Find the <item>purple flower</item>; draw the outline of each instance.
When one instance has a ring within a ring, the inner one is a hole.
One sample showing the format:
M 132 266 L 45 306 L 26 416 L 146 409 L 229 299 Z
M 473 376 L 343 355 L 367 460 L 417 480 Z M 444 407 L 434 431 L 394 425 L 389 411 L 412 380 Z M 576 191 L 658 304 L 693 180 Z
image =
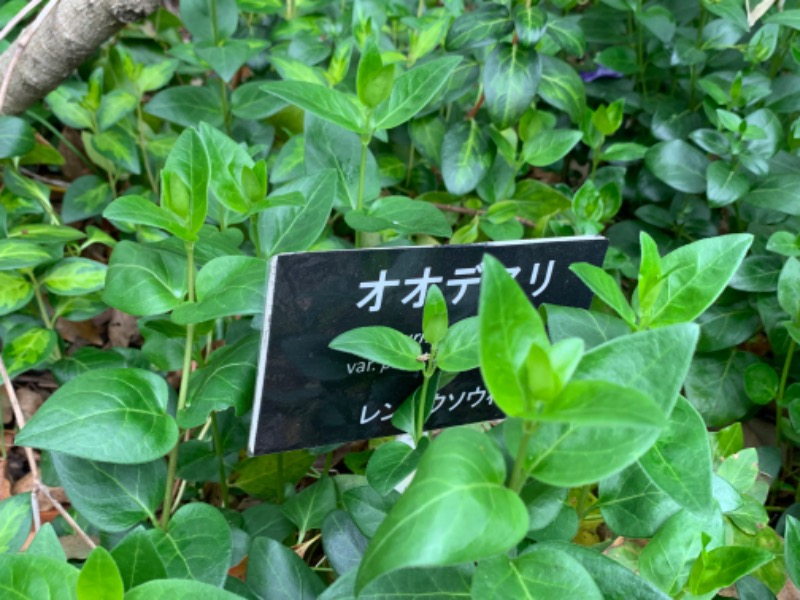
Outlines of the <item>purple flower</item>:
M 621 73 L 617 72 L 612 69 L 602 66 L 598 66 L 595 70 L 591 71 L 581 72 L 580 76 L 584 82 L 591 82 L 598 79 L 607 78 L 620 78 L 624 76 Z

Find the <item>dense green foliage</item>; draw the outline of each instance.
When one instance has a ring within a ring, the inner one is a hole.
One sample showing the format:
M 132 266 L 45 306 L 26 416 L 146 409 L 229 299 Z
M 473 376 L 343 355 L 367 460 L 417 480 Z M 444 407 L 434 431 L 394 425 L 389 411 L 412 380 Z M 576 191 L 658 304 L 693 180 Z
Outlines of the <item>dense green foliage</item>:
M 100 543 L 84 561 L 66 557 L 58 540 L 72 532 L 61 518 L 41 528 L 23 552 L 32 517 L 27 495 L 0 501 L 0 586 L 26 598 L 96 598 L 228 598 L 345 600 L 351 598 L 710 598 L 734 584 L 741 599 L 773 599 L 789 578 L 800 584 L 800 482 L 796 450 L 800 440 L 800 261 L 800 8 L 792 1 L 756 16 L 738 0 L 613 0 L 486 3 L 358 0 L 182 0 L 178 16 L 162 8 L 144 24 L 127 29 L 23 117 L 0 117 L 0 341 L 11 379 L 50 372 L 59 387 L 16 437 L 16 444 L 40 449 L 44 483 L 65 487 L 77 523 Z M 533 305 L 497 260 L 484 259 L 479 315 L 451 323 L 441 290 L 431 286 L 421 318 L 424 345 L 388 327 L 356 329 L 330 341 L 332 348 L 420 375 L 422 384 L 392 418 L 411 441 L 378 440 L 344 457 L 332 447 L 247 458 L 244 451 L 251 409 L 268 258 L 280 253 L 383 245 L 452 244 L 600 233 L 612 242 L 603 269 L 579 263 L 571 269 L 596 295 L 592 310 Z M 424 432 L 439 382 L 477 367 L 506 420 L 496 426 L 455 428 L 434 436 Z M 95 345 L 63 335 L 59 324 L 93 319 L 110 308 L 135 316 L 144 343 L 131 348 Z M 744 440 L 749 419 L 772 425 L 773 439 Z M 0 8 L 0 26 L 25 4 L 12 0 Z

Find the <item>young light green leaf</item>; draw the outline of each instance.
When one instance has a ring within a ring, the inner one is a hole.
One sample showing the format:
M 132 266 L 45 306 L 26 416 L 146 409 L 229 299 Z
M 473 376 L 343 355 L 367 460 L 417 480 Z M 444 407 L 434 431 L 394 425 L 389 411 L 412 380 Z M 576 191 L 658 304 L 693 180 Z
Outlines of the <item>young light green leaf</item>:
M 414 480 L 377 530 L 365 554 L 357 575 L 356 591 L 360 592 L 368 583 L 383 574 L 405 567 L 429 565 L 449 565 L 486 558 L 509 549 L 522 539 L 528 528 L 527 509 L 517 495 L 503 486 L 507 472 L 502 455 L 493 442 L 480 433 L 464 429 L 451 429 L 438 436 L 423 457 Z
M 693 566 L 688 582 L 688 589 L 695 595 L 707 594 L 733 584 L 739 579 L 771 561 L 775 558 L 772 553 L 764 549 L 739 546 L 726 546 L 707 551 L 703 551 Z
M 390 95 L 394 76 L 394 64 L 383 65 L 380 51 L 374 39 L 370 38 L 365 45 L 358 65 L 356 86 L 359 99 L 365 105 L 371 108 L 375 108 Z
M 280 81 L 263 84 L 261 89 L 285 101 L 295 105 L 324 119 L 357 133 L 363 133 L 365 129 L 365 115 L 356 98 L 350 95 L 317 84 L 297 81 Z
M 383 229 L 393 229 L 400 232 L 411 234 L 424 234 L 445 237 L 452 236 L 452 229 L 447 220 L 439 209 L 427 202 L 419 200 L 414 200 L 401 196 L 384 196 L 374 201 L 370 207 L 368 213 L 371 218 L 379 219 L 383 222 L 379 226 Z
M 420 344 L 408 336 L 392 328 L 380 326 L 372 326 L 353 329 L 336 337 L 328 346 L 332 349 L 352 354 L 371 361 L 405 371 L 421 371 L 426 363 L 420 359 L 422 352 Z
M 436 358 L 437 367 L 444 371 L 456 373 L 470 370 L 478 367 L 480 363 L 479 348 L 479 317 L 471 317 L 457 322 L 450 327 L 440 345 Z
M 522 156 L 525 161 L 532 166 L 541 167 L 548 166 L 556 162 L 568 154 L 581 139 L 583 134 L 578 130 L 545 130 L 526 141 L 523 147 Z
M 35 368 L 43 364 L 50 358 L 57 343 L 57 335 L 53 330 L 37 327 L 33 327 L 5 344 L 2 354 L 9 376 L 14 377 L 24 372 Z
M 139 100 L 136 96 L 122 89 L 116 89 L 103 96 L 97 116 L 98 125 L 101 132 L 107 130 L 125 117 L 133 112 L 138 104 Z
M 26 600 L 37 600 L 41 598 L 64 598 L 64 600 L 77 600 L 75 590 L 79 573 L 77 569 L 68 563 L 58 559 L 26 553 L 8 553 L 0 556 L 0 589 L 12 590 L 15 597 Z
M 135 225 L 142 225 L 159 228 L 169 232 L 182 239 L 189 240 L 193 237 L 185 227 L 179 223 L 178 219 L 169 212 L 143 197 L 134 195 L 127 195 L 119 198 L 111 203 L 103 212 L 103 216 L 107 219 Z
M 58 389 L 28 422 L 15 440 L 20 445 L 62 452 L 92 460 L 110 462 L 117 464 L 136 464 L 152 461 L 165 455 L 176 443 L 178 435 L 176 423 L 167 413 L 167 388 L 165 380 L 154 373 L 134 368 L 122 369 L 104 369 L 87 372 L 76 377 Z M 109 430 L 116 431 L 114 436 L 106 435 Z M 144 438 L 148 444 L 141 443 Z
M 426 341 L 431 344 L 438 344 L 445 336 L 448 330 L 448 314 L 446 301 L 440 289 L 436 284 L 428 288 L 423 311 L 423 335 Z
M 32 509 L 30 493 L 22 493 L 11 496 L 0 502 L 0 551 L 4 554 L 18 552 L 24 544 L 30 532 L 32 524 Z
M 26 279 L 17 273 L 11 272 L 0 271 L 0 315 L 4 315 L 12 313 L 27 305 L 33 296 L 34 292 L 33 285 Z
M 124 592 L 123 582 L 119 570 L 110 553 L 101 546 L 97 546 L 91 551 L 80 572 L 77 583 L 78 600 L 122 600 Z
M 592 291 L 628 323 L 633 328 L 636 324 L 636 315 L 622 292 L 618 283 L 607 273 L 602 269 L 588 263 L 575 263 L 569 267 Z
M 196 236 L 205 221 L 208 204 L 208 192 L 210 165 L 208 155 L 202 139 L 195 129 L 186 129 L 179 137 L 168 156 L 162 172 L 162 190 L 161 207 L 167 211 L 191 234 Z
M 390 129 L 398 126 L 409 120 L 422 110 L 440 91 L 447 83 L 452 73 L 462 60 L 461 56 L 448 56 L 434 60 L 413 68 L 395 79 L 389 99 L 377 108 L 373 119 L 374 129 Z

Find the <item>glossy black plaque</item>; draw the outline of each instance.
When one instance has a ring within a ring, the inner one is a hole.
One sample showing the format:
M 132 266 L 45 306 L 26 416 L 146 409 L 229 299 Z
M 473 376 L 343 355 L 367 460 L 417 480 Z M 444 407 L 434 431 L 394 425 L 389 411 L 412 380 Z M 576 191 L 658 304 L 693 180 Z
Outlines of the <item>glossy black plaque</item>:
M 435 282 L 442 290 L 448 303 L 450 323 L 477 314 L 481 259 L 486 252 L 502 261 L 534 302 L 588 308 L 592 292 L 567 268 L 576 261 L 601 265 L 609 242 L 600 236 L 513 242 L 431 247 L 412 247 L 330 251 L 278 255 L 271 260 L 262 341 L 249 450 L 254 455 L 390 435 L 398 431 L 390 423 L 391 414 L 421 382 L 421 375 L 397 371 L 327 347 L 338 334 L 357 327 L 377 325 L 390 326 L 420 339 L 423 300 L 427 287 Z M 435 428 L 500 418 L 503 414 L 494 406 L 477 369 L 461 374 L 438 392 L 428 427 Z

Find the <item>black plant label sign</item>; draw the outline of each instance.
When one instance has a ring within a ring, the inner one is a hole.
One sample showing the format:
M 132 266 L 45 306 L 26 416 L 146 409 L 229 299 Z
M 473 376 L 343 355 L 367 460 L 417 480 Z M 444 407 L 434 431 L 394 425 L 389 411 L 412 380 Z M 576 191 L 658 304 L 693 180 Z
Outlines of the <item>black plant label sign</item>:
M 601 266 L 609 242 L 605 238 L 594 236 L 453 246 L 384 248 L 284 254 L 271 259 L 249 450 L 251 454 L 264 454 L 391 435 L 398 432 L 390 423 L 394 411 L 422 382 L 421 374 L 398 371 L 327 347 L 335 337 L 354 328 L 379 325 L 395 328 L 420 341 L 423 304 L 429 285 L 438 284 L 447 302 L 451 324 L 477 314 L 483 255 L 488 253 L 500 260 L 528 294 L 532 303 L 588 308 L 592 293 L 567 267 L 581 261 Z M 427 429 L 437 428 L 502 418 L 477 369 L 460 374 L 437 392 Z

